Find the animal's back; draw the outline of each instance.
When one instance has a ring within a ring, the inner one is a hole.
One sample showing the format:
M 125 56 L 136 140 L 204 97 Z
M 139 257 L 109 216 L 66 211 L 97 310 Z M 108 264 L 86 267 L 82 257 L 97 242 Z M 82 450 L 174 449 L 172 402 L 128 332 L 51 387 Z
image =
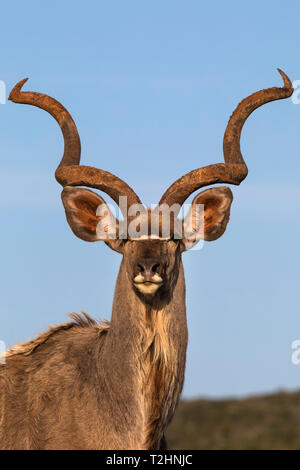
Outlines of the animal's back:
M 105 447 L 105 433 L 101 423 L 101 398 L 99 394 L 101 375 L 99 370 L 99 358 L 109 325 L 99 325 L 86 315 L 73 317 L 75 321 L 51 329 L 34 340 L 15 347 L 8 352 L 5 364 L 0 366 L 0 449 L 96 449 Z

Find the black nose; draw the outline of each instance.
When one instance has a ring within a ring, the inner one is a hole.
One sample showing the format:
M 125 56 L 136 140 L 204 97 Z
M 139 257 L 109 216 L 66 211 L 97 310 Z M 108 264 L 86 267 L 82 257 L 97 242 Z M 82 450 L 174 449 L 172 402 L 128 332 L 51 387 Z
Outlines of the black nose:
M 152 276 L 156 273 L 158 273 L 160 267 L 160 263 L 156 260 L 151 259 L 147 259 L 145 260 L 140 260 L 137 264 L 137 268 L 138 272 L 145 276 Z

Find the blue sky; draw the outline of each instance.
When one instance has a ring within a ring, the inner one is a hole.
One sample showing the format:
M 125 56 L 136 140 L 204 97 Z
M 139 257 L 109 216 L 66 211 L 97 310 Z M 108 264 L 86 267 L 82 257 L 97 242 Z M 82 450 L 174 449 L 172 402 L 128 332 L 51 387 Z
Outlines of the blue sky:
M 294 80 L 300 79 L 299 44 L 299 2 L 291 1 L 287 7 L 278 1 L 212 2 L 164 0 L 147 2 L 131 1 L 41 2 L 30 1 L 1 5 L 1 58 L 0 79 L 6 83 L 7 93 L 22 77 L 31 77 L 24 89 L 44 92 L 60 100 L 70 111 L 78 127 L 82 143 L 82 163 L 99 167 L 115 173 L 130 184 L 147 204 L 156 203 L 167 186 L 184 173 L 200 166 L 223 161 L 222 140 L 228 118 L 240 100 L 259 89 L 282 84 L 275 67 L 280 67 Z M 300 236 L 300 169 L 299 146 L 300 107 L 289 99 L 269 104 L 253 113 L 244 127 L 241 143 L 250 174 L 241 187 L 233 187 L 234 197 L 230 223 L 222 238 L 184 256 L 187 287 L 187 312 L 189 327 L 189 342 L 184 396 L 238 396 L 281 389 L 300 388 L 300 367 L 291 364 L 291 342 L 300 338 L 299 240 Z M 36 108 L 8 103 L 0 106 L 1 163 L 0 167 L 1 265 L 0 339 L 8 345 L 28 339 L 52 324 L 64 321 L 68 312 L 83 310 L 98 318 L 109 318 L 115 279 L 121 257 L 100 243 L 89 244 L 75 238 L 66 222 L 54 173 L 63 151 L 63 142 L 59 127 L 50 115 Z

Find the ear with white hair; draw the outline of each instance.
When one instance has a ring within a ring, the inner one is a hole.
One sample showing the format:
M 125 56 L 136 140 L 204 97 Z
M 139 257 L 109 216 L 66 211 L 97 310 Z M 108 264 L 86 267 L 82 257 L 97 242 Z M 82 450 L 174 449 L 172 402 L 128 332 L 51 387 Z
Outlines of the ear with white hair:
M 67 220 L 71 229 L 76 236 L 85 241 L 91 242 L 100 241 L 105 241 L 108 246 L 117 251 L 122 252 L 121 248 L 122 240 L 118 240 L 119 223 L 102 197 L 92 191 L 86 189 L 66 186 L 62 192 L 62 200 L 65 210 Z
M 225 186 L 221 186 L 219 187 L 212 188 L 198 194 L 194 199 L 191 205 L 189 212 L 182 223 L 183 243 L 185 250 L 189 249 L 195 245 L 200 240 L 212 241 L 217 239 L 222 236 L 225 231 L 230 215 L 230 209 L 233 198 L 231 190 Z

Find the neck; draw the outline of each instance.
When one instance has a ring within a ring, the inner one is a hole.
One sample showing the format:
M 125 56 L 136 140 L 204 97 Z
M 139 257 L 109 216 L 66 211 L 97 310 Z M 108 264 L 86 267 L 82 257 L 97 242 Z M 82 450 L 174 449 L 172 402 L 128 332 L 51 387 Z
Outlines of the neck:
M 134 415 L 139 420 L 139 425 L 132 422 L 132 426 L 138 430 L 142 448 L 154 448 L 159 445 L 165 430 L 173 415 L 183 386 L 187 340 L 187 332 L 185 306 L 185 284 L 182 264 L 180 264 L 177 278 L 173 287 L 172 292 L 168 299 L 156 299 L 151 303 L 147 303 L 135 293 L 128 278 L 125 267 L 122 261 L 116 284 L 110 330 L 107 336 L 107 354 L 110 350 L 111 367 L 113 367 L 113 376 L 118 379 L 118 385 L 116 389 L 120 398 L 135 408 Z

